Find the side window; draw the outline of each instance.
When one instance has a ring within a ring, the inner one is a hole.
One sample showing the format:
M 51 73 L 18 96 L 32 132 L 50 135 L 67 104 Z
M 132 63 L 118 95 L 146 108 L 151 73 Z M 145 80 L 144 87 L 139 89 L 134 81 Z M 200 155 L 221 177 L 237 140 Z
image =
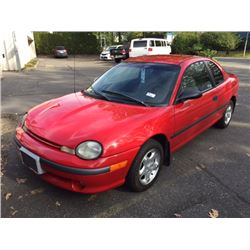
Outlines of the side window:
M 204 92 L 212 88 L 213 87 L 212 82 L 210 78 L 209 74 L 207 70 L 204 62 L 198 62 L 191 64 L 186 70 L 183 76 L 181 84 L 181 88 L 179 93 L 181 93 L 184 89 L 189 88 L 197 88 L 202 92 Z
M 207 64 L 212 73 L 215 80 L 215 84 L 218 85 L 224 81 L 224 79 L 223 75 L 221 71 L 217 65 L 210 61 L 208 61 Z
M 154 47 L 155 46 L 154 41 L 155 40 L 150 40 L 150 44 L 149 45 L 150 47 Z
M 155 42 L 157 47 L 161 47 L 161 41 L 157 40 Z

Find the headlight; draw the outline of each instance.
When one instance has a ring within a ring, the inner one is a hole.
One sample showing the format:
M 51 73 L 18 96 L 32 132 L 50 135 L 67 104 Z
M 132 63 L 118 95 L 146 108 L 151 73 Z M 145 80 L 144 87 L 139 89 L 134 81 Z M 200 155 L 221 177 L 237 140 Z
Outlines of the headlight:
M 76 149 L 76 155 L 83 159 L 85 159 L 89 160 L 98 158 L 101 154 L 102 152 L 102 148 L 101 144 L 95 141 L 87 141 L 78 145 Z
M 27 116 L 27 113 L 25 113 L 20 120 L 20 125 L 22 128 L 24 124 Z

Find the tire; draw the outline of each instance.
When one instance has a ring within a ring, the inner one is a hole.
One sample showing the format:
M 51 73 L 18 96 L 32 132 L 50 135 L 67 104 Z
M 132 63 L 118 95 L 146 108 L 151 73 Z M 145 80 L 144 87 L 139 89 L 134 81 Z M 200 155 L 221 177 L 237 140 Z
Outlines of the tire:
M 122 62 L 121 61 L 121 59 L 119 58 L 115 58 L 115 62 L 118 63 Z
M 141 192 L 147 189 L 152 186 L 158 177 L 161 168 L 163 164 L 163 149 L 160 143 L 155 140 L 150 139 L 143 145 L 135 158 L 127 176 L 126 183 L 130 189 L 137 192 Z
M 218 128 L 224 129 L 225 128 L 229 125 L 232 118 L 232 117 L 234 110 L 234 104 L 232 100 L 231 100 L 226 109 L 222 117 L 219 121 L 215 123 L 215 126 Z

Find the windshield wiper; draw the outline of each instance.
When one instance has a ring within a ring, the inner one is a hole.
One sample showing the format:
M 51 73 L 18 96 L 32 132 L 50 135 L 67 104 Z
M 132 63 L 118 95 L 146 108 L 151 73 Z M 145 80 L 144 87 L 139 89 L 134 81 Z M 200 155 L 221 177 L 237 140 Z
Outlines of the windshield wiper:
M 109 101 L 111 100 L 107 97 L 105 97 L 107 96 L 103 94 L 96 90 L 92 87 L 90 87 L 93 92 L 98 96 L 100 96 L 104 99 Z M 89 94 L 90 94 L 87 90 L 83 90 L 84 93 Z
M 130 100 L 140 104 L 144 106 L 148 106 L 146 107 L 150 106 L 144 102 L 143 101 L 133 97 L 126 95 L 126 94 L 113 91 L 106 90 L 102 90 L 102 92 L 109 94 L 113 94 L 121 96 L 126 98 Z

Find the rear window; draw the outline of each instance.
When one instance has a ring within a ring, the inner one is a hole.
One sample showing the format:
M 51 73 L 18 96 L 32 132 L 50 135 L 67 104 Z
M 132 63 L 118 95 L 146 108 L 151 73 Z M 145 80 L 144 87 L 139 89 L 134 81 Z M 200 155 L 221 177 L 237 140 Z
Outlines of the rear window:
M 65 49 L 64 46 L 56 46 L 56 50 L 64 50 Z
M 141 41 L 134 41 L 133 43 L 133 47 L 136 47 L 134 48 L 139 47 L 147 47 L 147 40 L 143 40 Z
M 207 64 L 211 71 L 213 75 L 215 80 L 215 84 L 217 85 L 223 82 L 224 80 L 223 75 L 221 71 L 218 67 L 217 65 L 210 61 L 208 61 Z

